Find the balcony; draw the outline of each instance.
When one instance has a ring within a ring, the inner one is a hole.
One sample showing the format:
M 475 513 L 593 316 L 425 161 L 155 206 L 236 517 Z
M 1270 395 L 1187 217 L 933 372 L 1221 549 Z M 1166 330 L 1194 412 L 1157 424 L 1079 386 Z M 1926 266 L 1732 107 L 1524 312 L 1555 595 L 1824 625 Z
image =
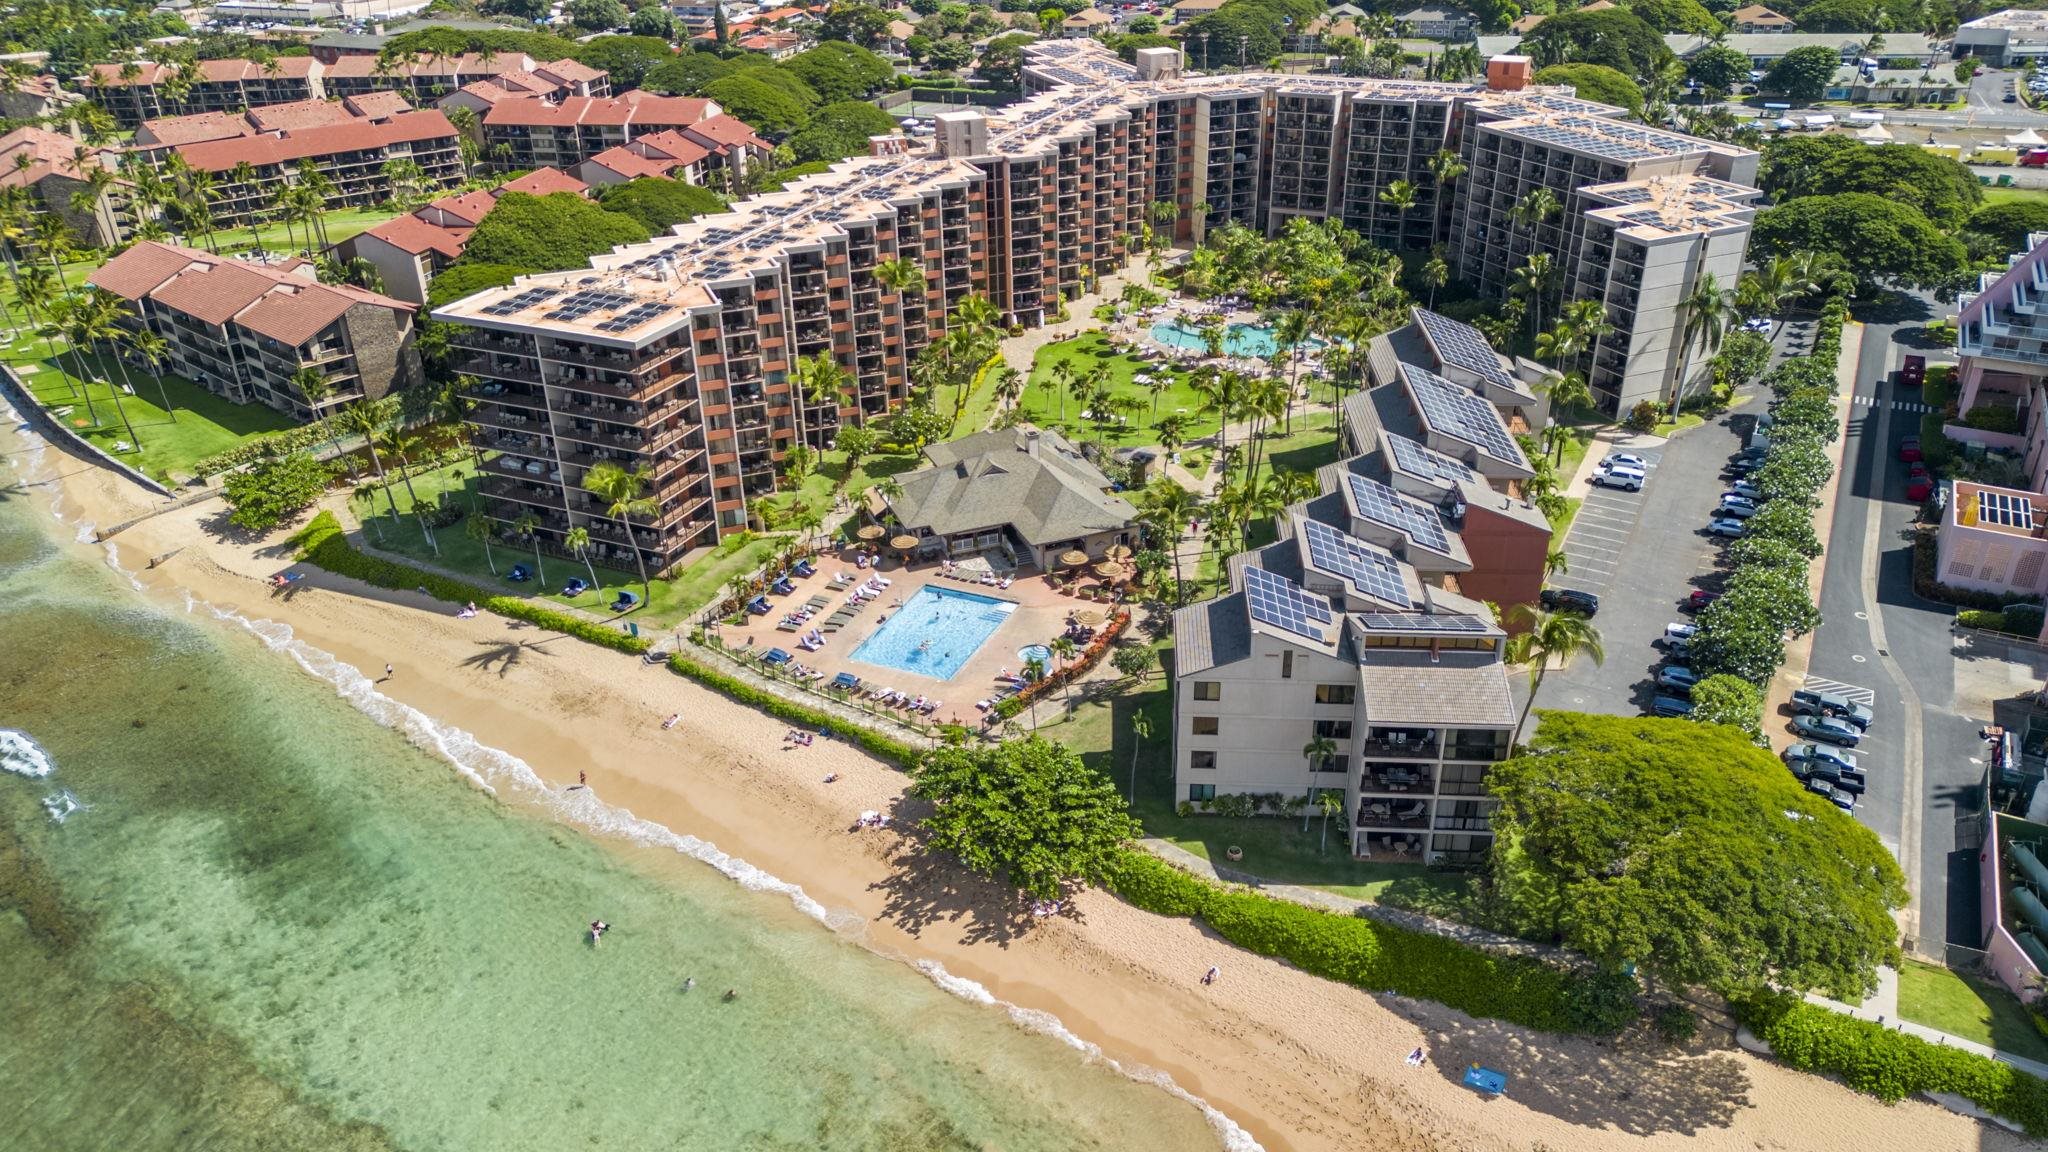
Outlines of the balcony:
M 1363 739 L 1357 742 L 1356 751 L 1364 757 L 1424 760 L 1437 760 L 1441 746 L 1440 734 L 1436 729 L 1371 727 Z
M 1434 775 L 1428 766 L 1399 763 L 1366 762 L 1362 766 L 1360 788 L 1362 792 L 1385 793 L 1428 793 L 1434 790 Z
M 1361 798 L 1355 824 L 1360 829 L 1393 829 L 1416 830 L 1429 828 L 1432 804 L 1427 800 L 1378 799 Z
M 1495 762 L 1506 759 L 1511 753 L 1510 733 L 1502 731 L 1466 731 L 1452 730 L 1447 733 L 1444 756 L 1446 760 L 1470 762 Z

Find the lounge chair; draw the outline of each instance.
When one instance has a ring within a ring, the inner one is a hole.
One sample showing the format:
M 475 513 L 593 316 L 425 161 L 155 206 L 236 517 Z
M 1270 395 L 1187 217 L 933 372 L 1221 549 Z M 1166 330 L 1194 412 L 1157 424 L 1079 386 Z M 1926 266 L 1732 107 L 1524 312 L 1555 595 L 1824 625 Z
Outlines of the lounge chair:
M 801 628 L 801 624 L 786 620 L 776 625 L 776 630 L 786 632 L 796 633 Z

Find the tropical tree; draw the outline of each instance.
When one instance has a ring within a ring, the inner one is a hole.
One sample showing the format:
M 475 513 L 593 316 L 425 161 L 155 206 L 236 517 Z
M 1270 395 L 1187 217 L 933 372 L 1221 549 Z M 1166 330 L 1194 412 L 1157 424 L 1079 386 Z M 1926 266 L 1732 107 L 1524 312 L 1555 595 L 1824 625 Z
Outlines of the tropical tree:
M 1153 734 L 1153 727 L 1150 719 L 1144 712 L 1135 712 L 1131 717 L 1129 728 L 1133 738 L 1133 749 L 1130 770 L 1130 806 L 1135 809 L 1135 794 L 1137 767 L 1143 747 Z M 1119 649 L 1119 655 L 1126 651 L 1150 651 L 1135 648 Z
M 1405 180 L 1395 180 L 1379 193 L 1379 200 L 1395 209 L 1397 213 L 1404 215 L 1417 204 L 1418 192 L 1414 184 Z
M 642 580 L 644 601 L 651 598 L 651 585 L 642 551 L 633 532 L 633 517 L 652 517 L 658 506 L 654 500 L 643 495 L 653 476 L 646 464 L 629 471 L 612 462 L 604 461 L 593 466 L 584 476 L 583 487 L 607 504 L 606 515 L 622 524 Z
M 1586 654 L 1597 664 L 1604 663 L 1604 648 L 1600 634 L 1586 617 L 1572 612 L 1548 612 L 1526 605 L 1517 605 L 1509 614 L 1526 628 L 1509 639 L 1507 654 L 1509 663 L 1527 665 L 1530 691 L 1516 729 L 1518 737 L 1525 727 L 1537 693 L 1552 660 L 1567 661 L 1579 654 Z
M 1304 799 L 1312 806 L 1316 790 L 1316 775 L 1338 753 L 1338 747 L 1333 739 L 1318 735 L 1304 746 L 1303 753 L 1308 765 L 1308 781 Z M 1305 807 L 1303 831 L 1307 831 L 1309 818 Z
M 804 411 L 806 407 L 818 408 L 836 402 L 852 375 L 826 350 L 821 350 L 810 357 L 798 359 L 793 378 L 802 402 L 796 406 L 798 415 L 798 442 L 806 443 Z
M 1436 246 L 1423 266 L 1421 273 L 1423 281 L 1429 290 L 1428 307 L 1433 310 L 1437 291 L 1448 283 L 1450 275 L 1449 265 L 1444 257 L 1441 246 Z
M 1176 587 L 1176 605 L 1184 599 L 1185 591 L 1182 573 L 1179 544 L 1193 518 L 1200 510 L 1200 499 L 1161 473 L 1143 491 L 1140 502 L 1140 520 L 1148 529 L 1161 549 L 1171 553 Z
M 1686 317 L 1682 327 L 1684 350 L 1681 370 L 1673 382 L 1670 409 L 1673 419 L 1677 416 L 1686 385 L 1690 379 L 1696 351 L 1704 347 L 1710 357 L 1732 325 L 1739 317 L 1734 301 L 1734 293 L 1721 287 L 1712 272 L 1703 272 L 1679 304 Z
M 437 541 L 410 477 L 410 453 L 421 446 L 420 438 L 408 432 L 400 422 L 395 422 L 384 431 L 385 449 L 398 458 L 400 479 L 407 489 L 409 500 L 424 537 L 438 559 L 440 555 Z
M 512 522 L 511 527 L 514 534 L 528 542 L 535 556 L 537 574 L 541 585 L 545 587 L 548 583 L 537 529 L 543 525 L 542 519 L 536 514 L 530 511 L 522 511 Z
M 1322 817 L 1322 822 L 1319 846 L 1319 853 L 1327 853 L 1327 835 L 1330 817 L 1334 815 L 1341 815 L 1343 811 L 1343 800 L 1341 795 L 1327 789 L 1316 793 L 1315 804 Z
M 580 525 L 569 528 L 565 536 L 565 546 L 572 555 L 585 564 L 591 587 L 596 590 L 600 585 L 588 555 L 592 540 L 587 527 Z
M 1559 272 L 1548 252 L 1531 253 L 1524 265 L 1513 272 L 1511 292 L 1528 303 L 1534 328 L 1540 330 L 1542 326 L 1542 300 L 1554 286 Z
M 1048 646 L 1063 668 L 1071 663 L 1078 652 L 1078 647 L 1070 637 L 1062 635 L 1049 642 Z M 1063 705 L 1070 705 L 1072 680 L 1071 676 L 1063 686 Z
M 467 538 L 482 545 L 486 554 L 487 566 L 495 578 L 498 574 L 491 545 L 495 532 L 493 522 L 490 518 L 480 515 L 471 515 L 464 523 L 464 533 Z
M 397 524 L 400 518 L 385 469 L 382 464 L 377 442 L 386 418 L 380 408 L 365 399 L 343 409 L 337 415 L 346 427 L 364 438 L 380 488 L 386 496 L 392 523 Z

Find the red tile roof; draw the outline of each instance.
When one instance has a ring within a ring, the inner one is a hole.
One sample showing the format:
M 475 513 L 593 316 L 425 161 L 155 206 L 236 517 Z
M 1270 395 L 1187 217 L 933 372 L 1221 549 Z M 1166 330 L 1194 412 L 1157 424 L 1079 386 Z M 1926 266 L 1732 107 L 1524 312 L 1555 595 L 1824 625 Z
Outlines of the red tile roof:
M 618 98 L 566 97 L 558 104 L 552 105 L 533 97 L 502 101 L 494 105 L 484 116 L 485 125 L 570 126 L 583 124 L 605 126 L 647 125 L 676 126 L 692 125 L 711 114 L 712 102 L 701 98 L 669 97 L 636 90 Z
M 739 47 L 751 50 L 760 51 L 784 48 L 800 43 L 801 38 L 794 33 L 776 32 L 764 32 L 743 38 L 737 42 Z
M 101 150 L 88 146 L 73 137 L 33 126 L 25 126 L 0 137 L 0 186 L 31 186 L 52 174 L 80 180 L 85 172 L 100 166 Z M 77 155 L 82 145 L 86 150 L 85 163 L 81 167 Z M 23 157 L 29 157 L 27 165 L 20 162 Z
M 413 215 L 403 215 L 367 230 L 367 234 L 375 237 L 403 251 L 416 255 L 429 251 L 438 252 L 452 259 L 460 255 L 467 237 L 472 229 L 464 227 L 444 227 L 433 225 Z
M 161 243 L 139 242 L 90 273 L 87 282 L 130 301 L 138 300 L 199 259 L 207 258 L 208 254 Z
M 255 129 L 243 118 L 226 112 L 214 111 L 181 116 L 166 117 L 143 121 L 137 133 L 138 142 L 147 147 L 173 147 L 185 144 L 255 135 Z M 148 141 L 142 142 L 146 133 Z
M 552 77 L 564 84 L 590 83 L 606 78 L 608 73 L 588 66 L 576 60 L 566 58 L 535 66 L 534 71 L 544 76 Z
M 708 157 L 711 153 L 710 149 L 679 131 L 665 130 L 640 137 L 633 142 L 633 148 L 644 150 L 652 149 L 679 163 L 694 164 Z
M 195 262 L 149 293 L 150 299 L 212 325 L 223 325 L 269 290 L 274 281 L 246 266 L 230 262 L 199 263 Z
M 492 80 L 477 80 L 465 84 L 457 91 L 473 96 L 490 104 L 516 98 L 523 94 L 510 91 Z
M 235 319 L 242 326 L 293 347 L 310 340 L 347 312 L 354 302 L 345 294 L 324 290 L 325 286 L 314 284 L 301 288 L 277 287 L 266 293 Z
M 146 297 L 217 327 L 231 320 L 251 330 L 296 347 L 310 339 L 360 302 L 410 313 L 412 304 L 348 286 L 328 286 L 275 268 L 224 259 L 205 252 L 143 240 L 92 273 L 88 282 L 132 301 Z
M 474 191 L 456 196 L 445 197 L 431 202 L 428 207 L 445 213 L 454 218 L 466 221 L 472 225 L 481 221 L 495 205 L 497 199 L 488 191 Z
M 554 167 L 542 167 L 514 180 L 508 181 L 498 187 L 495 193 L 520 192 L 538 196 L 561 192 L 571 192 L 582 194 L 588 191 L 588 184 Z
M 202 142 L 177 149 L 193 168 L 209 171 L 225 171 L 245 160 L 258 167 L 291 163 L 305 158 L 386 147 L 392 144 L 456 137 L 457 131 L 439 110 L 422 110 L 404 113 L 379 123 L 361 120 L 294 131 L 282 137 L 262 136 L 244 139 Z
M 691 136 L 704 140 L 716 150 L 722 152 L 733 146 L 746 146 L 767 150 L 770 146 L 755 133 L 750 126 L 735 117 L 718 115 L 687 126 L 684 131 Z
M 247 114 L 248 122 L 260 131 L 267 132 L 304 129 L 326 125 L 350 122 L 358 118 L 339 102 L 312 99 L 249 108 Z
M 563 87 L 560 83 L 547 79 L 533 71 L 520 70 L 504 73 L 485 81 L 510 94 L 552 95 Z
M 386 90 L 350 96 L 342 103 L 358 116 L 371 119 L 386 119 L 414 110 L 404 95 L 398 91 Z
M 246 59 L 219 59 L 199 62 L 198 69 L 203 82 L 257 81 L 267 79 L 305 78 L 310 75 L 318 62 L 308 57 L 277 57 L 275 76 L 262 66 Z M 90 83 L 98 87 L 109 88 L 158 84 L 172 73 L 172 67 L 153 62 L 141 62 L 139 72 L 133 81 L 121 79 L 122 64 L 96 64 L 87 75 Z
M 457 74 L 487 76 L 532 69 L 534 63 L 530 57 L 516 52 L 496 55 L 487 65 L 479 54 L 417 60 L 404 63 L 392 62 L 389 67 L 381 70 L 377 67 L 378 57 L 370 55 L 345 56 L 326 66 L 325 75 L 346 78 L 453 76 Z
M 588 162 L 607 169 L 629 179 L 667 176 L 679 163 L 673 159 L 658 159 L 645 157 L 623 146 L 615 146 L 592 156 Z

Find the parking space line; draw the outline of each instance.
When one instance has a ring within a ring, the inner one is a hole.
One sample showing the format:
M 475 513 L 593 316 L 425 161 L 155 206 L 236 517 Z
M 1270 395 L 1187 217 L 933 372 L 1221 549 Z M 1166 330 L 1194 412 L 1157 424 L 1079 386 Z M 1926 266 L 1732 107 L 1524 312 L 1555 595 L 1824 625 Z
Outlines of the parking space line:
M 1875 693 L 1873 689 L 1813 675 L 1809 675 L 1804 678 L 1803 687 L 1812 691 L 1829 693 L 1842 696 L 1854 702 L 1870 706 L 1875 706 Z

